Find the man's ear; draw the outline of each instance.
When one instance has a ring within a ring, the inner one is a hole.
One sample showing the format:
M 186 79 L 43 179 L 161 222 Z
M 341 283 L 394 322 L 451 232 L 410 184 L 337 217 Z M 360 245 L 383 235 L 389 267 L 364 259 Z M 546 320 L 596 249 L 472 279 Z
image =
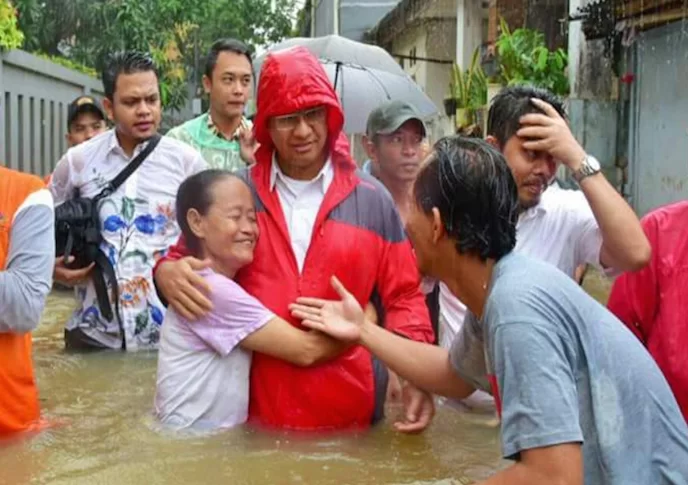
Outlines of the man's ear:
M 203 75 L 202 79 L 202 83 L 204 88 L 205 94 L 209 94 L 211 90 L 212 86 L 212 82 L 210 78 L 206 75 Z
M 436 244 L 445 236 L 446 232 L 439 209 L 436 207 L 432 207 L 432 240 L 433 244 Z
M 488 135 L 484 140 L 495 148 L 501 151 L 501 146 L 499 142 L 496 138 L 496 137 L 492 135 Z
M 377 155 L 376 148 L 372 139 L 365 134 L 362 139 L 362 144 L 369 159 L 373 160 L 373 161 L 377 160 Z
M 103 100 L 102 105 L 109 120 L 114 123 L 114 115 L 113 104 L 112 100 L 107 97 L 106 96 Z

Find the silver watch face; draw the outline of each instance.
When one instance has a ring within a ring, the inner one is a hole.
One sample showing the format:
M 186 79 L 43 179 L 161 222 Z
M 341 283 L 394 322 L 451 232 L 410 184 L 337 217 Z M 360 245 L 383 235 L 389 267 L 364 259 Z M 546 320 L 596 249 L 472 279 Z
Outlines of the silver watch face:
M 597 172 L 600 171 L 601 167 L 599 161 L 594 157 L 589 155 L 586 157 L 585 164 L 589 166 L 589 171 L 593 172 Z

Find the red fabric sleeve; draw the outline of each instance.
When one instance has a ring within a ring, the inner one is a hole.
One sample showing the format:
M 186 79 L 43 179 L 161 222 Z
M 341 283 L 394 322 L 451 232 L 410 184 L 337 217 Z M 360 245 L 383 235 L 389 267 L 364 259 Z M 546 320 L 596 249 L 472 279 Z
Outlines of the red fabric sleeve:
M 644 230 L 652 248 L 652 258 L 646 267 L 638 271 L 625 273 L 618 277 L 613 285 L 608 304 L 608 309 L 613 313 L 646 345 L 658 309 L 659 295 L 658 277 L 657 272 L 659 259 L 657 219 L 651 214 L 642 220 L 642 226 Z
M 164 257 L 157 261 L 153 269 L 153 275 L 155 276 L 159 266 L 164 262 L 171 261 L 176 261 L 184 257 L 189 256 L 189 252 L 185 244 L 184 236 L 181 234 L 176 244 L 169 247 L 168 251 Z
M 434 333 L 431 325 L 429 313 L 420 285 L 420 279 L 416 265 L 416 261 L 410 243 L 406 240 L 398 243 L 387 243 L 385 254 L 380 264 L 377 276 L 376 285 L 381 298 L 385 314 L 385 327 L 389 330 L 414 340 L 429 343 L 434 342 Z

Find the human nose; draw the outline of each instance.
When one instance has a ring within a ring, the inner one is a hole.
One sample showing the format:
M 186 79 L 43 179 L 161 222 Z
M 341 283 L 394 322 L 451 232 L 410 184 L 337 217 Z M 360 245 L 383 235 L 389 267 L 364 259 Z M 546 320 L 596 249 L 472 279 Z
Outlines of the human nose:
M 555 176 L 556 168 L 557 164 L 551 156 L 547 154 L 542 154 L 537 158 L 536 162 L 536 166 L 534 171 L 536 174 L 545 176 L 548 180 Z
M 231 84 L 231 90 L 232 94 L 237 95 L 242 95 L 244 92 L 244 87 L 241 82 L 241 81 L 238 81 L 238 80 Z
M 305 116 L 299 116 L 297 120 L 296 119 L 296 124 L 294 128 L 294 133 L 296 136 L 303 137 L 310 135 L 311 126 L 306 122 Z
M 250 216 L 246 215 L 240 218 L 239 225 L 239 231 L 245 234 L 254 234 L 256 230 L 257 225 L 254 219 L 253 221 Z
M 419 152 L 420 148 L 419 144 L 411 140 L 407 141 L 403 141 L 402 148 L 402 152 L 405 156 L 410 157 L 416 156 Z
M 145 116 L 151 113 L 151 107 L 147 101 L 143 100 L 137 105 L 136 115 L 141 116 Z

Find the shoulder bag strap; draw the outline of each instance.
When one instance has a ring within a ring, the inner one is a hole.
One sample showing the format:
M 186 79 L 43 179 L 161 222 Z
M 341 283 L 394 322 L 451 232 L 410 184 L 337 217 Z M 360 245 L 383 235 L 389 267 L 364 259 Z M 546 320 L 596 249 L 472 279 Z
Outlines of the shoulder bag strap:
M 97 200 L 107 197 L 116 191 L 126 180 L 142 163 L 151 153 L 159 143 L 162 137 L 160 134 L 157 133 L 149 139 L 145 148 L 132 160 L 128 164 L 95 198 Z

